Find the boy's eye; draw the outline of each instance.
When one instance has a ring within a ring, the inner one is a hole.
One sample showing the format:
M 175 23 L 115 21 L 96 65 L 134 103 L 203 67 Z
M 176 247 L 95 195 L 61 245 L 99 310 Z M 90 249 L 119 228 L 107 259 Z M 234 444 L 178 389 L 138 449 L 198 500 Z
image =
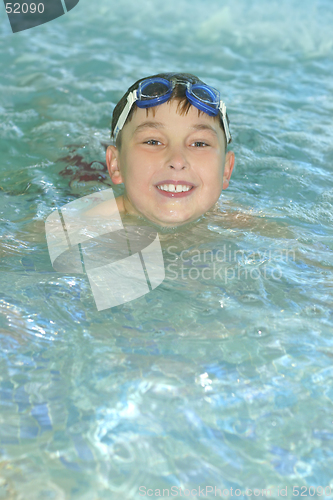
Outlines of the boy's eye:
M 143 143 L 154 146 L 161 144 L 161 142 L 160 141 L 151 139 L 151 140 L 146 141 Z
M 195 141 L 192 145 L 196 147 L 205 147 L 209 145 L 205 142 L 201 141 Z

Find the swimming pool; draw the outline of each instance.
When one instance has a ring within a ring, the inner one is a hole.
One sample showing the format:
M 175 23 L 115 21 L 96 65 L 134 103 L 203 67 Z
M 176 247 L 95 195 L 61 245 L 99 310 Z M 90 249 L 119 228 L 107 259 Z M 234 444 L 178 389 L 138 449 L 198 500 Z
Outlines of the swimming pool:
M 88 500 L 141 498 L 156 490 L 187 496 L 204 491 L 207 498 L 215 498 L 215 486 L 226 496 L 265 496 L 262 489 L 271 489 L 270 498 L 302 496 L 330 497 L 333 490 L 332 284 L 333 158 L 332 133 L 332 5 L 328 0 L 282 1 L 211 0 L 208 8 L 201 2 L 161 2 L 124 0 L 112 6 L 105 0 L 95 5 L 83 1 L 64 17 L 26 32 L 11 35 L 8 20 L 1 16 L 1 133 L 0 360 L 0 499 L 73 499 Z M 53 210 L 90 193 L 111 187 L 104 165 L 104 151 L 109 139 L 110 114 L 125 88 L 141 76 L 169 70 L 193 72 L 221 91 L 229 112 L 236 162 L 231 182 L 215 209 L 191 226 L 159 233 L 167 270 L 164 282 L 149 294 L 115 308 L 97 311 L 86 275 L 55 272 L 51 265 L 45 234 L 45 220 Z

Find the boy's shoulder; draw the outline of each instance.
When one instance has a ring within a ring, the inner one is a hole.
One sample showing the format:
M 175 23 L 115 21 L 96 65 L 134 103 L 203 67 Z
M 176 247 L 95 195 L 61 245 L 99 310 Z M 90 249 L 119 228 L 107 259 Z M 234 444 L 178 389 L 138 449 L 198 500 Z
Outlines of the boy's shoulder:
M 124 206 L 123 195 L 119 196 L 119 197 L 106 200 L 100 203 L 91 209 L 86 211 L 83 215 L 88 217 L 105 216 L 110 216 L 118 212 L 124 212 Z

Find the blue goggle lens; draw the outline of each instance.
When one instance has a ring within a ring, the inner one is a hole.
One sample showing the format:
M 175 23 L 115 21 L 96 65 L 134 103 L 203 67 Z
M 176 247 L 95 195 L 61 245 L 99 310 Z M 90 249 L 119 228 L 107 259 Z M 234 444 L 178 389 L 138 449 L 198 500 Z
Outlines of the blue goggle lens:
M 195 106 L 208 114 L 212 116 L 216 116 L 219 112 L 220 96 L 219 92 L 212 88 L 205 85 L 199 84 L 194 84 L 196 85 L 191 85 L 187 92 L 187 96 L 190 102 Z
M 192 86 L 192 93 L 195 97 L 201 101 L 205 102 L 205 103 L 214 105 L 219 104 L 219 100 L 215 94 L 209 89 L 207 87 L 205 88 L 201 86 L 196 87 Z
M 150 98 L 159 97 L 165 95 L 169 90 L 170 86 L 166 86 L 164 83 L 160 82 L 151 82 L 141 87 L 141 98 L 145 98 L 149 99 Z
M 148 107 L 164 103 L 168 100 L 172 92 L 172 83 L 167 80 L 160 78 L 148 80 L 140 83 L 138 89 L 138 99 L 136 103 L 138 107 Z M 148 102 L 151 101 L 151 104 Z

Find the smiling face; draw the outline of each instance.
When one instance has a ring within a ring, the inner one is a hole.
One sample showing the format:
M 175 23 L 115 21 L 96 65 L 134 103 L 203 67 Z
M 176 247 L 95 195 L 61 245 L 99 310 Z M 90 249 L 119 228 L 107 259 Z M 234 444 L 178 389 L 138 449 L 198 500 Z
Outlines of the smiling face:
M 149 112 L 147 117 L 146 109 L 136 109 L 130 122 L 125 125 L 122 131 L 122 145 L 120 150 L 113 146 L 109 146 L 106 156 L 108 169 L 112 180 L 115 184 L 124 183 L 125 187 L 123 202 L 125 210 L 131 214 L 140 215 L 162 226 L 176 226 L 196 220 L 216 203 L 223 189 L 228 186 L 234 163 L 234 152 L 225 153 L 225 138 L 218 119 L 203 113 L 198 114 L 198 110 L 192 105 L 186 115 L 178 114 L 178 100 L 172 100 L 155 107 L 155 113 Z

